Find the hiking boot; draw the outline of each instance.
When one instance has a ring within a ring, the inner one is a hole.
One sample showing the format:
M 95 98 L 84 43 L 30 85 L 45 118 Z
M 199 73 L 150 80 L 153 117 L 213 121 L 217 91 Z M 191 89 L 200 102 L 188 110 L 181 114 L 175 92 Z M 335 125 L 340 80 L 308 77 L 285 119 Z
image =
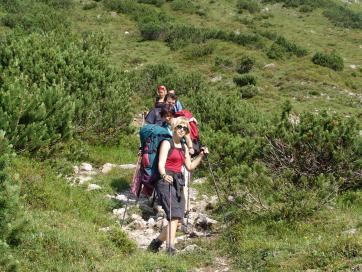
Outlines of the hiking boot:
M 163 242 L 163 241 L 160 240 L 156 238 L 157 239 L 153 239 L 148 247 L 148 250 L 152 252 L 157 253 Z

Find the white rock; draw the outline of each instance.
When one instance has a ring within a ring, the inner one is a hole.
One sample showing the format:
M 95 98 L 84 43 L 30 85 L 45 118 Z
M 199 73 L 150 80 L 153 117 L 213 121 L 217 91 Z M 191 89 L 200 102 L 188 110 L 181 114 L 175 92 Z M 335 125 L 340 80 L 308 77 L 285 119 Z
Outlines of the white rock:
M 264 8 L 260 11 L 265 12 L 269 12 L 271 10 L 267 7 Z
M 87 163 L 82 163 L 80 166 L 80 170 L 83 171 L 92 171 L 93 168 L 91 164 Z
M 359 48 L 362 49 L 362 45 L 359 45 Z
M 351 64 L 349 67 L 352 69 L 357 69 L 357 65 Z
M 111 13 L 110 11 L 110 15 L 113 17 L 116 17 L 117 15 L 117 13 L 113 11 Z
M 192 244 L 187 246 L 181 251 L 184 252 L 189 252 L 197 250 L 201 250 L 202 249 L 198 246 L 194 244 Z
M 115 166 L 116 165 L 109 163 L 107 163 L 103 165 L 101 169 L 101 172 L 105 174 L 110 172 Z
M 74 174 L 78 174 L 79 172 L 79 167 L 77 166 L 73 166 L 73 170 Z
M 103 228 L 99 228 L 99 231 L 106 232 L 110 231 L 111 228 L 109 227 L 105 227 Z
M 277 66 L 273 63 L 268 63 L 270 64 L 267 64 L 263 67 L 266 68 L 274 68 Z
M 202 184 L 206 182 L 207 180 L 207 178 L 205 177 L 201 177 L 203 178 L 195 179 L 193 182 L 193 183 L 198 184 Z
M 114 213 L 112 214 L 119 216 L 117 215 L 122 215 L 122 217 L 125 212 L 125 208 L 120 208 L 118 209 L 113 209 L 112 213 Z
M 129 32 L 127 31 L 124 32 L 125 35 L 129 35 Z
M 89 184 L 87 190 L 89 191 L 96 190 L 100 190 L 101 188 L 102 187 L 96 184 Z
M 138 220 L 143 220 L 141 216 L 137 214 L 132 214 L 131 217 L 131 219 L 135 221 Z
M 362 130 L 359 131 L 359 136 L 362 136 Z
M 128 197 L 127 196 L 122 194 L 119 194 L 117 195 L 113 198 L 122 202 L 127 202 L 128 201 Z
M 78 176 L 77 179 L 79 184 L 81 185 L 93 179 L 92 177 L 88 176 Z
M 211 82 L 217 82 L 222 80 L 222 76 L 218 75 L 219 76 L 216 76 L 210 79 Z
M 137 220 L 133 221 L 130 225 L 135 229 L 138 230 L 145 229 L 146 227 L 146 222 L 142 219 Z
M 147 220 L 147 224 L 149 227 L 153 227 L 155 224 L 156 223 L 154 219 L 153 218 L 149 218 L 148 222 Z
M 123 165 L 119 165 L 117 166 L 121 169 L 135 169 L 137 166 L 134 164 L 124 164 Z
M 358 233 L 356 232 L 358 232 L 356 228 L 353 228 L 342 232 L 342 234 L 347 235 L 354 235 Z
M 227 198 L 229 202 L 234 202 L 235 200 L 236 199 L 232 196 L 228 196 L 228 198 Z

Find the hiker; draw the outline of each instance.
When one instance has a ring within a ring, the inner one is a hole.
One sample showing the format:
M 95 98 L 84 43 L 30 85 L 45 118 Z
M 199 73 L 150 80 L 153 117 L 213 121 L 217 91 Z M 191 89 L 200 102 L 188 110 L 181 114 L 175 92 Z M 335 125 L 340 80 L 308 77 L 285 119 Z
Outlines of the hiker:
M 200 163 L 204 155 L 208 153 L 207 148 L 204 148 L 196 158 L 192 162 L 186 145 L 182 143 L 182 138 L 189 133 L 190 129 L 188 121 L 186 118 L 178 118 L 174 120 L 172 128 L 173 132 L 172 139 L 162 141 L 160 146 L 158 162 L 158 169 L 161 178 L 158 180 L 155 186 L 157 195 L 166 214 L 167 219 L 169 223 L 167 228 L 163 228 L 159 236 L 150 243 L 149 250 L 157 253 L 163 242 L 167 240 L 167 244 L 168 250 L 171 254 L 175 253 L 174 241 L 178 224 L 184 218 L 185 208 L 185 197 L 183 191 L 185 183 L 181 170 L 182 166 L 184 165 L 188 171 L 194 170 Z
M 162 125 L 163 121 L 160 115 L 161 108 L 165 105 L 165 98 L 167 94 L 167 90 L 165 86 L 161 85 L 157 87 L 157 95 L 154 107 L 151 111 L 150 110 L 146 116 L 145 115 L 145 120 L 146 124 L 153 124 Z
M 146 124 L 151 124 L 162 125 L 163 121 L 163 120 L 160 113 L 161 113 L 161 110 L 164 105 L 163 103 L 156 103 L 157 105 L 158 106 L 154 108 L 146 115 L 145 120 Z
M 175 108 L 175 112 L 178 112 L 182 110 L 183 108 L 181 103 L 178 98 L 176 101 L 175 107 L 174 105 Z M 172 94 L 176 95 L 176 91 L 174 90 L 170 90 L 169 89 L 168 94 Z
M 165 100 L 165 96 L 167 95 L 167 90 L 165 86 L 161 85 L 159 86 L 158 86 L 156 91 L 157 93 L 156 101 L 155 102 L 155 108 L 157 108 L 163 105 Z

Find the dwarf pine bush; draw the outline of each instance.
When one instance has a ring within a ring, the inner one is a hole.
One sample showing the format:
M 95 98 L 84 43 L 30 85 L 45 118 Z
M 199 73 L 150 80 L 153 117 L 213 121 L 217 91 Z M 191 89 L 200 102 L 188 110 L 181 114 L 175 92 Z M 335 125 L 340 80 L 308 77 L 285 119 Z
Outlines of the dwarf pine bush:
M 260 9 L 260 5 L 257 1 L 253 0 L 239 0 L 237 3 L 237 8 L 238 8 L 240 13 L 243 11 L 241 10 L 246 10 L 252 13 L 260 12 L 261 8 Z
M 340 56 L 335 52 L 329 53 L 331 54 L 321 52 L 317 52 L 312 58 L 312 62 L 315 64 L 322 66 L 327 67 L 336 71 L 342 71 L 344 67 L 344 63 L 342 57 Z
M 257 83 L 257 80 L 255 76 L 250 74 L 242 74 L 244 75 L 235 76 L 233 80 L 236 85 L 240 87 L 242 87 L 248 85 L 254 85 L 254 87 Z
M 49 147 L 58 142 L 70 138 L 73 132 L 100 133 L 111 129 L 116 133 L 127 127 L 131 119 L 130 112 L 130 87 L 127 75 L 115 71 L 109 67 L 105 56 L 108 43 L 104 36 L 100 36 L 89 33 L 80 38 L 74 35 L 60 32 L 56 33 L 23 35 L 18 33 L 11 33 L 5 36 L 0 42 L 1 69 L 4 75 L 0 84 L 0 103 L 1 121 L 0 128 L 6 131 L 7 135 L 17 151 L 28 151 L 33 152 L 43 147 Z
M 238 61 L 237 65 L 236 70 L 238 73 L 242 74 L 250 72 L 255 64 L 255 59 L 251 57 L 247 56 L 242 56 Z
M 8 168 L 10 160 L 10 153 L 11 151 L 5 137 L 5 132 L 0 130 L 0 271 L 17 271 L 18 263 L 12 256 L 11 249 L 19 244 L 24 231 L 24 218 L 21 211 L 22 209 L 19 198 L 19 189 L 15 184 L 8 173 Z

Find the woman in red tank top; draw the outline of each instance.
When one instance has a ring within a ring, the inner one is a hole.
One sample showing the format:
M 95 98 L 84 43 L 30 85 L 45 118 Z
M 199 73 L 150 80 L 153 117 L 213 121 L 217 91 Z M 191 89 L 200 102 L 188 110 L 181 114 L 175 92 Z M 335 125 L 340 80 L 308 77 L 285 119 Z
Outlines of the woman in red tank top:
M 200 163 L 204 155 L 208 153 L 207 148 L 204 149 L 192 162 L 186 145 L 182 143 L 182 139 L 189 133 L 190 129 L 188 120 L 185 118 L 176 118 L 173 124 L 173 135 L 172 140 L 164 140 L 160 146 L 158 167 L 161 178 L 156 185 L 156 192 L 163 208 L 164 209 L 169 223 L 167 227 L 162 230 L 158 238 L 154 239 L 149 246 L 149 250 L 157 252 L 164 241 L 167 241 L 167 250 L 172 253 L 175 253 L 174 241 L 178 224 L 184 217 L 185 209 L 185 198 L 183 192 L 184 182 L 181 169 L 184 165 L 188 171 L 194 170 Z

